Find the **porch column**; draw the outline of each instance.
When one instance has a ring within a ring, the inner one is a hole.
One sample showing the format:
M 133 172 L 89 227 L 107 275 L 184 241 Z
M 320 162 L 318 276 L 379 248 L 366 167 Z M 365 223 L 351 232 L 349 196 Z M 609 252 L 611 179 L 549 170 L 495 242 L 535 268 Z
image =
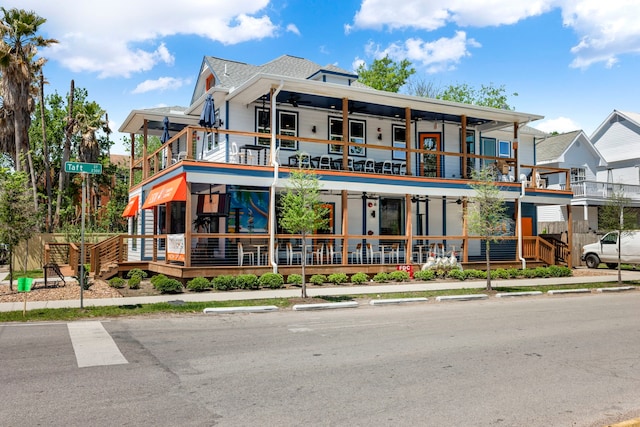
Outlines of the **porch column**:
M 134 174 L 135 152 L 135 134 L 131 133 L 130 136 L 131 140 L 130 151 L 130 171 L 129 184 L 131 188 L 134 184 Z
M 412 146 L 412 141 L 411 137 L 412 133 L 411 124 L 411 110 L 408 106 L 405 109 L 405 136 L 406 144 L 405 142 L 406 158 L 406 175 L 412 175 L 411 158 L 412 160 L 412 152 L 408 151 Z
M 514 122 L 514 129 L 513 142 L 512 146 L 514 151 L 515 164 L 514 169 L 514 177 L 519 180 L 519 170 L 518 149 L 519 142 L 518 139 L 518 131 L 519 127 L 518 122 Z
M 343 119 L 342 139 L 344 143 L 343 148 L 343 170 L 348 170 L 349 141 L 349 132 L 348 113 L 349 115 L 348 106 L 348 98 L 342 98 L 342 121 Z
M 342 249 L 342 264 L 348 264 L 348 190 L 341 190 L 342 218 L 342 225 L 341 232 L 343 240 Z
M 464 179 L 468 178 L 467 167 L 467 143 L 466 139 L 467 123 L 467 115 L 461 115 L 461 136 L 460 134 L 462 149 L 462 176 Z
M 567 267 L 571 269 L 572 267 L 572 260 L 573 238 L 573 223 L 572 206 L 569 204 L 567 204 L 567 218 L 568 222 L 567 229 L 567 242 L 568 248 L 567 263 Z
M 192 159 L 194 158 L 193 147 L 193 135 L 194 131 L 193 131 L 189 128 L 187 128 L 188 130 L 186 134 L 186 145 L 187 143 L 186 150 L 186 158 L 188 159 Z M 187 185 L 189 185 L 188 182 Z
M 166 236 L 170 233 L 171 219 L 171 202 L 165 205 L 165 225 L 164 229 L 165 239 L 165 263 L 168 263 L 168 243 L 167 238 Z
M 405 206 L 406 216 L 405 220 L 406 228 L 406 233 L 405 264 L 412 264 L 413 233 L 412 220 L 412 209 L 411 194 L 405 194 Z
M 147 149 L 148 147 L 148 120 L 144 118 L 143 131 L 143 138 L 142 161 L 142 167 L 143 181 L 149 177 L 149 171 L 147 155 L 148 155 Z
M 191 188 L 191 184 L 187 179 L 186 184 L 186 194 L 185 219 L 185 256 L 184 267 L 191 267 L 191 247 L 192 233 L 191 229 L 192 219 L 192 203 Z M 187 137 L 188 141 L 191 138 Z
M 462 198 L 463 216 L 463 227 L 462 225 L 463 239 L 462 262 L 468 263 L 468 254 L 469 242 L 467 237 L 468 235 L 467 211 L 468 207 L 468 201 L 466 197 Z

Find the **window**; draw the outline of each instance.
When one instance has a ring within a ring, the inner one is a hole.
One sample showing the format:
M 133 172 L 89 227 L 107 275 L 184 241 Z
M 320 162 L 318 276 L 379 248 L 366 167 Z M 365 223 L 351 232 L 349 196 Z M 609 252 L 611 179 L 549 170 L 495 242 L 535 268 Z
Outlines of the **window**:
M 464 142 L 466 145 L 466 154 L 475 154 L 475 131 L 471 130 L 466 130 L 466 137 Z M 470 177 L 472 172 L 475 168 L 476 159 L 472 157 L 467 157 L 466 161 L 465 169 L 467 174 L 462 176 Z M 460 158 L 461 173 L 463 169 L 462 166 L 463 158 Z M 462 146 L 461 146 L 460 152 L 463 153 Z
M 361 144 L 365 144 L 366 139 L 365 130 L 365 121 L 349 120 L 349 141 L 353 143 Z M 366 156 L 366 151 L 365 147 L 361 146 L 349 146 L 349 154 L 356 156 Z
M 571 168 L 570 171 L 570 180 L 571 184 L 582 182 L 586 179 L 586 173 L 585 168 Z
M 211 74 L 206 78 L 206 82 L 205 84 L 206 88 L 205 90 L 207 91 L 212 87 L 215 85 L 215 78 L 213 74 Z
M 498 157 L 505 158 L 511 158 L 511 142 L 509 141 L 499 141 L 499 148 Z
M 406 129 L 404 126 L 394 125 L 392 127 L 392 144 L 394 148 L 406 148 Z M 392 153 L 392 160 L 406 160 L 406 151 L 400 151 L 394 150 Z
M 343 135 L 343 123 L 342 119 L 331 117 L 329 119 L 329 140 L 334 141 L 342 141 Z M 329 146 L 329 153 L 342 154 L 343 150 L 343 145 L 331 144 Z
M 481 138 L 482 150 L 482 155 L 490 157 L 496 157 L 496 138 L 488 138 L 484 137 Z M 483 159 L 483 164 L 485 167 L 490 165 L 496 162 L 496 160 L 490 159 Z
M 297 114 L 289 112 L 279 112 L 279 133 L 284 136 L 297 136 Z M 293 140 L 285 139 L 287 140 L 280 140 L 279 145 L 282 149 L 295 150 L 297 149 L 297 141 Z
M 422 176 L 429 177 L 441 177 L 441 155 L 428 153 L 421 153 L 421 164 L 420 169 L 422 173 Z M 428 151 L 440 151 L 441 135 L 438 133 L 426 133 L 419 135 L 420 144 L 419 148 Z
M 266 109 L 258 108 L 256 111 L 256 132 L 260 133 L 271 134 L 270 121 L 270 110 Z M 257 140 L 257 145 L 270 146 L 270 138 L 259 137 Z

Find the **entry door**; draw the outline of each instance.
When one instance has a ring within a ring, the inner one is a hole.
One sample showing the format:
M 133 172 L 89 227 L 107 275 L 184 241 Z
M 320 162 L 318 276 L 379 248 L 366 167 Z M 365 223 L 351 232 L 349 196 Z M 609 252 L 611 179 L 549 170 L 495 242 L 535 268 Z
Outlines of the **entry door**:
M 525 236 L 533 236 L 533 225 L 532 218 L 530 217 L 523 217 L 521 218 L 522 230 L 522 235 Z
M 442 177 L 441 164 L 441 156 L 437 154 L 423 153 L 425 154 L 421 154 L 421 175 L 427 177 Z M 419 135 L 420 148 L 424 150 L 435 151 L 441 151 L 441 135 L 438 133 L 425 133 Z

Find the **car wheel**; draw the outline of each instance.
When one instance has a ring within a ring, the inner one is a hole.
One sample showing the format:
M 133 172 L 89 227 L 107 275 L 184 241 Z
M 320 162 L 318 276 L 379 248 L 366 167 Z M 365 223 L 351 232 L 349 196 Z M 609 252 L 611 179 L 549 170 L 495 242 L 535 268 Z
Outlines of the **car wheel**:
M 600 263 L 600 260 L 597 255 L 593 254 L 590 254 L 586 256 L 585 261 L 588 268 L 597 268 Z

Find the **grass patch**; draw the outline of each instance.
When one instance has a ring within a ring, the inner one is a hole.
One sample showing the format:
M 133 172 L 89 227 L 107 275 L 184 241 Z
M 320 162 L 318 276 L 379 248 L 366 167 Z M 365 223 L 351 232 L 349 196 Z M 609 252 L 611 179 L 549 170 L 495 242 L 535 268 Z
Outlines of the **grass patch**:
M 207 302 L 186 302 L 178 304 L 174 301 L 151 304 L 89 307 L 82 308 L 38 309 L 28 310 L 24 318 L 22 311 L 0 312 L 0 322 L 51 321 L 69 321 L 92 318 L 115 318 L 119 317 L 177 313 L 188 314 L 200 314 L 204 309 L 209 307 L 214 308 L 273 305 L 279 308 L 290 308 L 295 302 L 299 302 L 299 298 L 273 298 L 271 299 L 239 300 Z M 480 287 L 471 288 L 406 292 L 359 294 L 315 297 L 330 302 L 352 301 L 359 299 L 393 299 L 422 297 L 433 298 L 440 296 L 476 294 L 484 292 L 484 288 Z M 588 289 L 612 287 L 617 287 L 618 283 L 607 282 L 603 283 L 592 283 L 563 285 L 494 287 L 495 292 L 511 292 L 540 291 L 544 293 L 550 290 L 567 289 Z M 640 285 L 640 281 L 622 281 L 624 286 L 635 286 Z M 180 300 L 180 296 L 176 295 L 176 301 Z
M 13 279 L 16 280 L 19 278 L 42 278 L 44 277 L 44 273 L 42 269 L 37 269 L 35 270 L 29 270 L 25 271 L 21 270 L 14 270 L 13 273 Z M 6 278 L 8 281 L 8 270 L 6 273 Z

